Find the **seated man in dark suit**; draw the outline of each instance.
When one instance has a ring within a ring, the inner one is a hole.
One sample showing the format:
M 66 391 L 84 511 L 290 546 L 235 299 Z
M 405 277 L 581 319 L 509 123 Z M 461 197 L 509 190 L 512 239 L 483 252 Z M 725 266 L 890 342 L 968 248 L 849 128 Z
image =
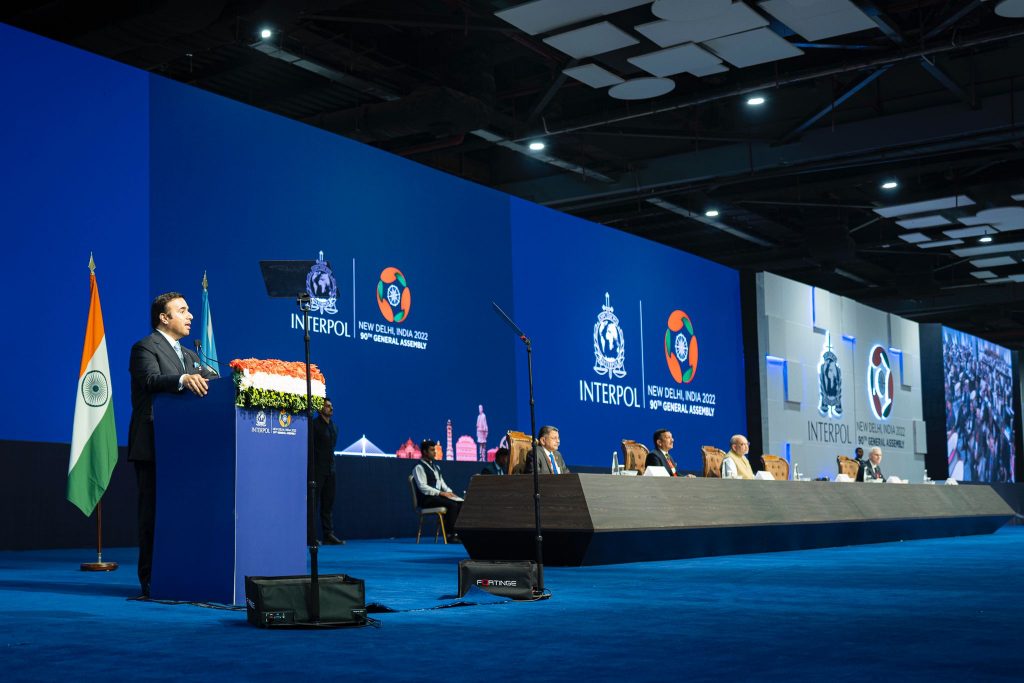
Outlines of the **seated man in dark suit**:
M 649 452 L 645 463 L 646 467 L 658 466 L 664 468 L 668 472 L 670 476 L 676 477 L 680 476 L 675 463 L 669 453 L 674 445 L 674 439 L 672 434 L 669 430 L 663 429 L 656 430 L 653 435 L 654 448 Z M 687 474 L 686 478 L 695 478 L 694 474 Z
M 436 461 L 442 457 L 440 444 L 428 439 L 421 442 L 421 459 L 414 468 L 413 473 L 418 505 L 422 508 L 444 507 L 446 511 L 444 524 L 448 542 L 456 541 L 455 526 L 461 508 L 462 498 L 456 495 L 444 480 Z
M 659 429 L 653 434 L 654 448 L 647 454 L 646 467 L 657 466 L 664 467 L 670 476 L 678 476 L 675 464 L 669 453 L 674 444 L 674 439 L 672 434 L 669 430 L 663 429 Z
M 569 472 L 562 456 L 558 450 L 560 443 L 559 431 L 556 427 L 548 425 L 541 428 L 538 434 L 538 445 L 535 450 L 527 455 L 525 464 L 524 473 L 531 474 L 536 463 L 540 462 L 537 470 L 539 474 L 563 474 Z
M 508 449 L 504 447 L 499 447 L 495 453 L 494 460 L 485 466 L 480 473 L 487 475 L 507 475 L 509 463 L 510 453 Z
M 884 482 L 885 480 L 880 468 L 880 464 L 882 457 L 882 452 L 880 448 L 876 446 L 870 449 L 868 459 L 863 465 L 861 469 L 861 475 L 857 479 L 867 482 Z

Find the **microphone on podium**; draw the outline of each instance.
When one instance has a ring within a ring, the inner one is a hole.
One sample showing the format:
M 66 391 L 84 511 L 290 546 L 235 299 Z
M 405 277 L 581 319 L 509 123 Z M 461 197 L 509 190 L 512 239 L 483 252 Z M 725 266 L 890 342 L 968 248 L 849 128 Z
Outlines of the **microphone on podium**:
M 220 376 L 218 371 L 211 365 L 219 362 L 215 359 L 212 359 L 205 355 L 202 350 L 201 339 L 194 339 L 194 348 L 202 363 L 218 377 Z

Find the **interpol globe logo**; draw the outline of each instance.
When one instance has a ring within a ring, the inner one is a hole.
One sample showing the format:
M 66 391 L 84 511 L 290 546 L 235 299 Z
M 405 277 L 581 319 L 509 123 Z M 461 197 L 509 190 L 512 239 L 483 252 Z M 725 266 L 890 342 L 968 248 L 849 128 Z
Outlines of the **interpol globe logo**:
M 411 292 L 404 274 L 396 267 L 387 267 L 382 271 L 377 286 L 376 293 L 377 303 L 384 318 L 389 322 L 402 323 L 406 321 L 411 307 Z
M 678 383 L 689 383 L 694 379 L 698 363 L 698 345 L 692 321 L 686 313 L 680 310 L 674 310 L 668 318 L 667 329 L 664 336 L 664 347 L 666 362 L 672 377 Z
M 93 407 L 100 407 L 107 403 L 109 396 L 109 385 L 107 379 L 101 371 L 93 370 L 86 373 L 82 379 L 81 388 L 83 399 L 88 406 Z
M 894 381 L 889 358 L 884 348 L 876 344 L 869 353 L 868 374 L 867 378 L 871 409 L 877 419 L 886 419 L 891 415 L 894 399 Z
M 338 309 L 336 304 L 338 296 L 337 282 L 329 264 L 324 258 L 324 253 L 320 250 L 319 257 L 310 270 L 306 278 L 306 290 L 310 298 L 310 312 L 321 311 L 328 314 L 336 314 Z
M 628 374 L 624 368 L 625 350 L 624 333 L 610 303 L 610 294 L 605 292 L 605 302 L 594 326 L 593 335 L 595 362 L 594 370 L 598 375 L 621 378 Z

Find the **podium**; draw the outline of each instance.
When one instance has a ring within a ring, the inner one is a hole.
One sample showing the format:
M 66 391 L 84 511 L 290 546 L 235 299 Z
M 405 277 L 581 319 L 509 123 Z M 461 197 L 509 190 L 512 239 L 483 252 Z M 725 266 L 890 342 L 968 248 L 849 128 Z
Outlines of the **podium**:
M 157 459 L 157 493 L 151 595 L 155 599 L 242 604 L 245 598 L 244 577 L 306 574 L 306 467 L 307 427 L 305 415 L 287 411 L 242 409 L 234 406 L 235 388 L 229 377 L 211 381 L 209 394 L 201 399 L 188 392 L 156 395 L 154 402 L 154 424 Z

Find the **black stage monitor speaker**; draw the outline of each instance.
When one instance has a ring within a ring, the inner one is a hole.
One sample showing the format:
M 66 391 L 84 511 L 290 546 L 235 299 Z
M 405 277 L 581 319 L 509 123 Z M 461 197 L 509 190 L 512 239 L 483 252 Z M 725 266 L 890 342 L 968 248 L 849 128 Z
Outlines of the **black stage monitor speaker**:
M 534 591 L 538 584 L 537 562 L 524 560 L 518 561 L 462 560 L 459 564 L 459 580 L 458 593 L 459 597 L 464 596 L 472 585 L 495 595 L 515 599 L 526 600 L 535 598 Z
M 288 627 L 297 628 L 313 626 L 344 625 L 361 626 L 367 624 L 364 581 L 342 574 L 319 575 L 320 619 L 316 624 L 310 622 L 309 610 L 310 580 L 309 575 L 269 577 L 246 576 L 245 583 L 247 619 L 251 624 L 261 627 Z

